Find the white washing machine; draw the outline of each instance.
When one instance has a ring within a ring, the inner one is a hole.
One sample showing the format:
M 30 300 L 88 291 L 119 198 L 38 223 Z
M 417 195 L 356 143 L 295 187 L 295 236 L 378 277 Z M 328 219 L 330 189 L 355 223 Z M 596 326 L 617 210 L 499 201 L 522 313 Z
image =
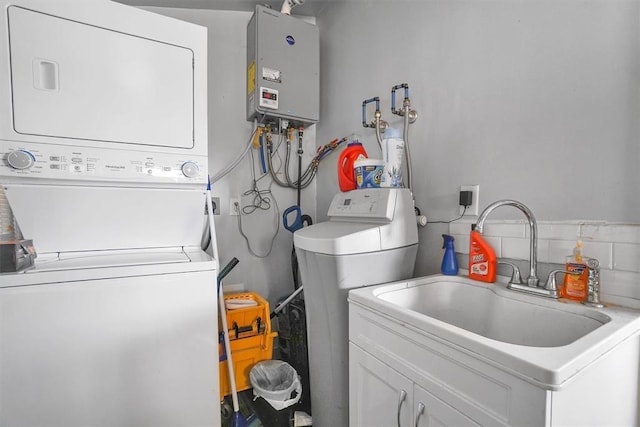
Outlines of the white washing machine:
M 0 247 L 13 249 L 16 241 L 32 242 L 38 256 L 27 270 L 0 262 L 0 427 L 173 426 L 220 426 L 216 278 L 219 261 L 202 250 L 208 163 L 207 109 L 207 37 L 205 28 L 107 0 L 0 0 L 0 149 L 0 230 L 11 230 L 12 238 L 0 233 Z
M 306 309 L 309 355 L 312 414 L 314 427 L 348 427 L 348 313 L 347 296 L 350 289 L 411 278 L 413 274 L 418 246 L 418 235 L 413 201 L 409 189 L 380 188 L 376 189 L 364 189 L 338 194 L 333 199 L 328 212 L 329 221 L 303 228 L 295 232 L 294 241 L 304 289 Z

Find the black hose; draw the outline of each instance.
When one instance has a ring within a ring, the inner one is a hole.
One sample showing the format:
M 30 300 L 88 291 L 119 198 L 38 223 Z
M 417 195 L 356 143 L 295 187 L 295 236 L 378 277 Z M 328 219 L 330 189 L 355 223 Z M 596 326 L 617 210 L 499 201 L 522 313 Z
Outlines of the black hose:
M 298 152 L 297 150 L 298 158 L 298 169 L 297 192 L 297 206 L 300 207 L 301 205 L 301 193 L 302 185 L 301 187 L 302 171 L 302 159 L 303 151 L 302 146 L 303 132 L 301 127 L 298 132 Z
M 219 287 L 223 278 L 239 263 L 238 259 L 234 257 L 231 261 L 225 265 L 218 275 L 217 279 L 218 285 Z

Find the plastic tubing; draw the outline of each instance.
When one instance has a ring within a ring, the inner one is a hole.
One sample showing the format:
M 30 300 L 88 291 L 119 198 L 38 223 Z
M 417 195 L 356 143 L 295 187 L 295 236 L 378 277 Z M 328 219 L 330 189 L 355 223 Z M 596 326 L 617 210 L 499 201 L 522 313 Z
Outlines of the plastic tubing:
M 267 161 L 269 168 L 269 172 L 276 184 L 282 187 L 287 187 L 297 189 L 298 187 L 298 181 L 292 181 L 289 170 L 291 151 L 291 141 L 287 140 L 287 144 L 284 167 L 284 173 L 286 181 L 282 181 L 275 172 L 273 167 L 271 155 L 267 154 Z M 313 180 L 317 171 L 317 167 L 312 161 L 307 167 L 299 180 L 301 183 L 301 188 L 303 189 L 309 186 Z
M 403 139 L 405 143 L 404 155 L 406 163 L 406 177 L 405 182 L 408 189 L 411 190 L 412 174 L 411 156 L 410 152 L 409 133 L 409 121 L 410 109 L 409 86 L 406 82 L 392 87 L 391 94 L 391 110 L 393 114 L 398 114 L 403 116 Z M 399 113 L 395 106 L 395 90 L 404 88 L 403 113 Z
M 372 97 L 374 98 L 367 99 L 362 102 L 362 121 L 363 127 L 369 127 L 366 120 L 366 110 L 367 104 L 375 101 L 376 103 L 376 109 L 379 109 L 379 97 Z
M 395 106 L 395 93 L 397 89 L 404 88 L 404 97 L 406 101 L 409 97 L 409 87 L 407 83 L 401 83 L 403 84 L 399 84 L 392 87 L 391 96 L 391 110 L 393 114 L 398 114 L 396 109 Z
M 253 140 L 254 136 L 257 131 L 259 123 L 258 123 L 257 119 L 254 119 L 254 128 L 246 146 L 243 152 L 230 164 L 221 171 L 216 174 L 210 178 L 210 183 L 214 183 L 218 181 L 224 177 L 239 165 L 240 163 L 249 152 L 253 145 Z M 261 124 L 264 119 L 264 115 L 260 121 L 260 122 Z
M 409 136 L 409 117 L 410 107 L 408 102 L 404 102 L 404 117 L 403 138 L 405 143 L 405 147 L 404 151 L 406 163 L 406 168 L 407 172 L 406 181 L 407 188 L 412 192 L 412 169 L 410 149 Z M 408 97 L 404 99 L 408 101 Z
M 382 149 L 382 137 L 380 128 L 381 128 L 380 100 L 379 97 L 375 97 L 364 100 L 362 104 L 362 119 L 363 127 L 375 127 L 376 138 L 380 149 Z M 375 101 L 376 105 L 376 109 L 374 115 L 374 123 L 372 126 L 366 123 L 366 106 L 370 103 Z

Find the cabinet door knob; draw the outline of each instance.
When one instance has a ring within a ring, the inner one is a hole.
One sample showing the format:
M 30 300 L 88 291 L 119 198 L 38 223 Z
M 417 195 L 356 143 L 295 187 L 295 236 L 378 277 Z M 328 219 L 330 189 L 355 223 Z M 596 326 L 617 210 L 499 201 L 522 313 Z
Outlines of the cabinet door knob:
M 425 410 L 425 405 L 421 402 L 419 402 L 415 417 L 415 427 L 418 427 L 420 418 L 424 412 Z
M 402 405 L 405 400 L 407 396 L 407 392 L 404 390 L 400 390 L 397 408 L 397 427 L 401 427 L 400 425 L 401 411 Z

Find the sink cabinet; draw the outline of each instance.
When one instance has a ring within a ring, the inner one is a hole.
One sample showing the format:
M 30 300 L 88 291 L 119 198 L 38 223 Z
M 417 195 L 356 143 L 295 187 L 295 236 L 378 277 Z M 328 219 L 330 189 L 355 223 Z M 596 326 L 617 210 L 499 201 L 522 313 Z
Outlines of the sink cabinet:
M 566 426 L 639 425 L 638 411 L 638 376 L 640 355 L 638 335 L 633 336 L 564 383 L 556 385 L 544 385 L 538 380 L 508 369 L 475 352 L 417 328 L 377 309 L 372 309 L 350 299 L 349 308 L 349 417 L 351 427 L 430 426 Z
M 350 393 L 350 426 L 435 426 L 470 427 L 478 424 L 395 370 L 377 359 L 354 344 L 350 344 Z

